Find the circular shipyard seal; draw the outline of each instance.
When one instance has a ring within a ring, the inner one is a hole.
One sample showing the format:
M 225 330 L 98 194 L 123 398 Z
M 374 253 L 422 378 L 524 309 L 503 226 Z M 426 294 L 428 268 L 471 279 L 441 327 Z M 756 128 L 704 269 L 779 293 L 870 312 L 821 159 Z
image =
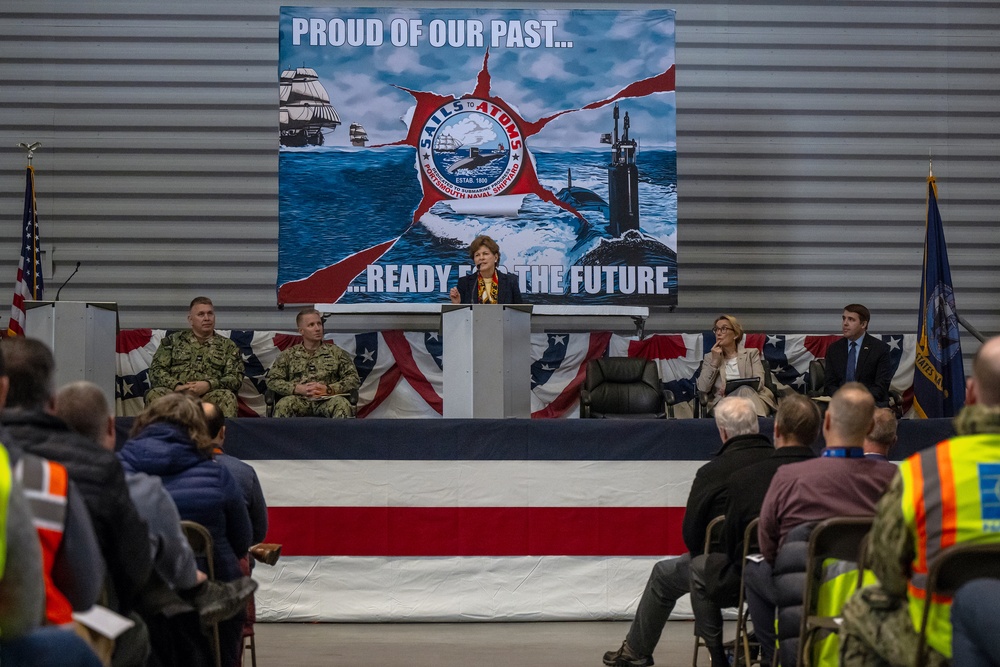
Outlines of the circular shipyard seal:
M 515 118 L 503 108 L 487 100 L 467 98 L 450 102 L 438 108 L 425 123 L 421 131 L 419 162 L 423 173 L 430 184 L 446 197 L 455 199 L 489 197 L 506 193 L 518 181 L 524 154 L 524 142 Z

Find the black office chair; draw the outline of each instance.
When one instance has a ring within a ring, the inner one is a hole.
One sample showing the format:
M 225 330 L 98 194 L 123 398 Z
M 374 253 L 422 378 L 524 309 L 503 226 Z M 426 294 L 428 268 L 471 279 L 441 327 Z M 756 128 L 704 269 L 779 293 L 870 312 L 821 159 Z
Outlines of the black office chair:
M 809 362 L 809 379 L 806 394 L 809 398 L 820 399 L 827 396 L 825 389 L 825 358 L 816 358 Z M 901 393 L 890 388 L 888 392 L 888 406 L 899 420 L 903 417 L 903 398 Z M 828 402 L 824 399 L 821 403 L 821 408 L 824 413 Z
M 641 358 L 619 357 L 609 357 L 590 361 L 587 366 L 585 382 L 580 392 L 580 417 L 585 418 L 673 418 L 673 395 L 671 391 L 663 389 L 655 362 Z

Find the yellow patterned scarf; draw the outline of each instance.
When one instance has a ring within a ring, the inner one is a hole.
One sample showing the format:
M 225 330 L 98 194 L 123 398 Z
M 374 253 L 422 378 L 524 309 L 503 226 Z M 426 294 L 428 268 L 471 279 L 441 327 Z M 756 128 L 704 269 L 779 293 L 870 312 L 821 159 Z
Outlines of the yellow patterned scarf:
M 498 304 L 498 279 L 495 271 L 492 279 L 487 287 L 481 274 L 478 275 L 477 284 L 477 289 L 478 303 L 487 304 Z

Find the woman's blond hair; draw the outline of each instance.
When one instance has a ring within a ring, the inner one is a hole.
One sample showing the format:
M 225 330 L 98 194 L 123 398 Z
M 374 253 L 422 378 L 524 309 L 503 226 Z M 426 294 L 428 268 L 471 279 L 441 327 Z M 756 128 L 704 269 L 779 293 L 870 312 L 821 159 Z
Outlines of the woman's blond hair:
M 734 316 L 726 314 L 722 314 L 715 319 L 714 324 L 716 327 L 719 321 L 724 320 L 734 329 L 735 341 L 737 344 L 741 342 L 744 335 L 744 331 L 738 320 Z
M 199 453 L 210 459 L 213 447 L 209 436 L 201 401 L 187 394 L 175 392 L 154 400 L 137 416 L 130 433 L 130 437 L 135 437 L 152 424 L 161 422 L 175 425 L 185 430 L 186 434 L 195 445 Z

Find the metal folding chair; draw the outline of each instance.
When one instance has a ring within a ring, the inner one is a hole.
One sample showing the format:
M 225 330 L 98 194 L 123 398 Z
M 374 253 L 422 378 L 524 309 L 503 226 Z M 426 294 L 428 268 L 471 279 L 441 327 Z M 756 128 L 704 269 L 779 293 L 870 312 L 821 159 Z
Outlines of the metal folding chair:
M 819 632 L 839 633 L 840 618 L 835 616 L 821 616 L 814 614 L 818 593 L 818 582 L 821 575 L 824 561 L 831 558 L 843 561 L 857 562 L 864 539 L 871 527 L 874 517 L 834 517 L 818 523 L 811 532 L 808 547 L 803 596 L 803 611 L 799 634 L 797 664 L 801 667 L 807 667 L 810 659 L 810 643 L 814 635 Z M 862 565 L 858 565 L 858 578 L 863 576 Z
M 758 644 L 749 640 L 748 624 L 749 616 L 745 598 L 745 579 L 741 573 L 741 577 L 738 606 L 738 614 L 734 647 L 734 667 L 748 667 L 753 664 L 760 663 L 759 658 L 755 660 L 751 658 L 751 649 Z M 753 553 L 759 553 L 758 527 L 759 519 L 753 519 L 745 530 L 744 537 L 741 570 L 745 567 L 748 556 Z
M 215 580 L 213 553 L 213 541 L 210 533 L 206 527 L 194 521 L 182 520 L 181 524 L 182 530 L 190 545 L 195 557 L 205 559 L 207 566 L 207 575 L 209 580 Z M 221 652 L 218 625 L 213 623 L 212 628 L 214 654 L 216 667 L 221 667 Z
M 725 519 L 724 515 L 719 515 L 713 519 L 708 525 L 706 529 L 704 548 L 704 553 L 708 553 L 714 550 L 720 544 L 723 525 Z M 699 648 L 707 646 L 701 637 L 696 634 L 695 638 L 692 667 L 697 667 Z
M 1000 579 L 1000 543 L 979 544 L 975 543 L 960 543 L 943 550 L 932 564 L 928 573 L 924 610 L 919 630 L 918 649 L 916 663 L 917 667 L 924 667 L 928 658 L 926 640 L 926 635 L 931 606 L 928 602 L 936 596 L 952 596 L 960 586 L 974 579 L 987 578 Z

